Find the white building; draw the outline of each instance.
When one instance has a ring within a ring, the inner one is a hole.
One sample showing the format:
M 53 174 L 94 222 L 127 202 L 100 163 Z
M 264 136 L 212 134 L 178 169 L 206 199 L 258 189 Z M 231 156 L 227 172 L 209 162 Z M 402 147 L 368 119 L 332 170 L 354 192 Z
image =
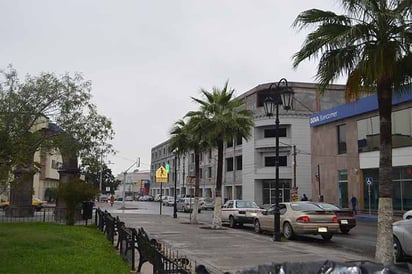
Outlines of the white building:
M 222 195 L 224 199 L 242 199 L 253 200 L 260 204 L 274 203 L 275 191 L 275 147 L 276 141 L 275 121 L 274 117 L 267 117 L 264 112 L 263 101 L 267 95 L 269 85 L 276 86 L 277 83 L 266 83 L 258 86 L 238 96 L 245 101 L 245 107 L 253 111 L 255 125 L 248 140 L 238 138 L 225 144 L 224 159 L 224 170 Z M 322 97 L 315 84 L 291 82 L 287 84 L 294 90 L 293 108 L 287 112 L 279 105 L 279 179 L 280 201 L 291 201 L 292 188 L 296 186 L 300 195 L 304 193 L 310 198 L 312 197 L 311 177 L 315 174 L 311 167 L 311 147 L 309 117 L 312 113 L 339 105 L 345 102 L 344 95 L 344 85 L 331 85 Z M 153 195 L 160 193 L 160 184 L 155 183 L 155 170 L 162 165 L 170 164 L 171 169 L 169 182 L 162 185 L 164 195 L 174 195 L 174 169 L 175 155 L 169 151 L 169 140 L 152 148 L 152 159 L 150 176 L 152 181 L 151 191 Z M 213 197 L 215 192 L 217 157 L 216 151 L 207 151 L 201 154 L 201 173 L 200 186 L 202 195 Z M 193 194 L 191 179 L 194 174 L 194 156 L 192 152 L 178 157 L 176 169 L 177 173 L 176 188 L 177 194 Z

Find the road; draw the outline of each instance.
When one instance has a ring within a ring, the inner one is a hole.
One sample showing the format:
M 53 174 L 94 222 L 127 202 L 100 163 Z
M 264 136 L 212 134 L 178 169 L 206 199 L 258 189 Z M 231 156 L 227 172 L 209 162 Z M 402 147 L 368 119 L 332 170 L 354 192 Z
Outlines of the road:
M 367 221 L 358 221 L 357 226 L 350 231 L 349 234 L 337 234 L 329 241 L 324 241 L 320 236 L 301 236 L 296 238 L 295 241 L 320 246 L 329 246 L 327 247 L 346 250 L 364 255 L 373 258 L 375 254 L 376 238 L 376 223 Z M 145 202 L 141 201 L 135 202 L 129 202 L 125 201 L 125 206 L 130 213 L 135 212 L 139 214 L 160 214 L 159 202 Z M 206 224 L 211 224 L 213 211 L 202 211 L 199 215 L 199 221 Z M 166 215 L 173 216 L 173 207 L 162 206 L 162 215 Z M 245 225 L 242 229 L 251 233 L 254 233 L 253 226 Z M 114 205 L 110 210 L 122 207 L 122 202 L 116 201 Z M 183 216 L 190 218 L 192 215 L 188 213 L 178 212 L 178 217 Z M 262 237 L 267 237 L 270 241 L 272 236 L 268 234 L 263 234 Z

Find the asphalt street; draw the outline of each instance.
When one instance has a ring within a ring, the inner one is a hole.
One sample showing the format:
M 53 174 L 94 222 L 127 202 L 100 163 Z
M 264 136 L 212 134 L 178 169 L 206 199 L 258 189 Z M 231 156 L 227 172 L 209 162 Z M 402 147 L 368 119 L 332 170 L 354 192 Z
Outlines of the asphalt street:
M 335 237 L 328 243 L 314 236 L 312 240 L 304 240 L 273 242 L 270 236 L 254 234 L 248 229 L 236 229 L 224 228 L 220 230 L 210 229 L 211 217 L 211 212 L 202 212 L 199 216 L 200 224 L 190 224 L 190 214 L 178 212 L 178 219 L 172 219 L 173 207 L 163 207 L 161 216 L 155 203 L 137 202 L 126 204 L 126 210 L 119 209 L 122 203 L 118 202 L 112 207 L 104 205 L 111 214 L 120 218 L 127 226 L 136 228 L 143 227 L 152 237 L 176 250 L 181 254 L 185 254 L 198 264 L 203 264 L 213 273 L 222 273 L 226 271 L 231 273 L 265 264 L 291 262 L 324 262 L 328 260 L 341 263 L 353 261 L 373 261 L 373 253 L 357 252 L 348 248 L 341 248 L 334 245 Z

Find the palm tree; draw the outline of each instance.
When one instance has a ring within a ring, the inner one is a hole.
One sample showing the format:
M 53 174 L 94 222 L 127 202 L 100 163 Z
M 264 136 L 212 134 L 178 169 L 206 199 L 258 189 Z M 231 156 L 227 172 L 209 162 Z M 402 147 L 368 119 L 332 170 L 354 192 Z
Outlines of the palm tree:
M 253 112 L 245 108 L 243 100 L 239 98 L 233 98 L 234 89 L 228 89 L 228 82 L 226 82 L 222 90 L 214 87 L 211 93 L 201 88 L 201 92 L 206 100 L 199 99 L 192 97 L 192 99 L 200 105 L 200 110 L 187 113 L 187 117 L 196 117 L 202 132 L 212 147 L 217 147 L 218 153 L 217 170 L 215 196 L 215 203 L 213 223 L 213 228 L 221 228 L 222 187 L 223 165 L 223 156 L 224 142 L 232 140 L 239 135 L 246 139 L 250 136 L 252 128 L 254 124 L 253 119 Z
M 379 198 L 377 244 L 375 256 L 376 260 L 386 265 L 393 262 L 393 244 L 392 231 L 393 209 L 392 201 L 393 185 L 391 180 L 392 164 L 392 144 L 391 127 L 392 97 L 394 92 L 399 93 L 403 92 L 411 81 L 412 65 L 411 45 L 412 40 L 411 9 L 412 2 L 408 0 L 340 0 L 345 14 L 339 15 L 331 11 L 324 11 L 316 9 L 307 10 L 299 14 L 292 25 L 301 29 L 310 26 L 318 27 L 307 36 L 302 47 L 293 57 L 293 64 L 295 68 L 304 60 L 320 57 L 316 77 L 323 92 L 327 85 L 343 75 L 347 74 L 346 96 L 348 100 L 357 100 L 361 95 L 376 93 L 378 100 L 380 124 Z
M 170 142 L 170 146 L 171 150 L 175 150 L 179 155 L 189 152 L 194 151 L 195 159 L 195 196 L 193 208 L 193 216 L 192 223 L 198 223 L 198 211 L 200 187 L 200 154 L 207 146 L 203 137 L 204 135 L 200 132 L 201 128 L 199 127 L 200 123 L 198 122 L 199 117 L 191 117 L 187 123 L 182 119 L 177 121 L 174 126 L 170 132 L 172 136 Z

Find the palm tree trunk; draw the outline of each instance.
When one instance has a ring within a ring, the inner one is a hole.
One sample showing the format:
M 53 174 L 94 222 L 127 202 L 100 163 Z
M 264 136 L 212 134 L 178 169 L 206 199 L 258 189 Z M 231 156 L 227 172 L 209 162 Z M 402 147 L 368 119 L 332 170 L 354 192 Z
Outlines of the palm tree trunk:
M 195 183 L 194 201 L 193 208 L 193 216 L 192 223 L 198 224 L 198 213 L 199 197 L 200 177 L 200 161 L 199 148 L 197 147 L 194 152 L 195 152 L 195 178 L 196 176 Z
M 379 174 L 379 197 L 378 216 L 377 239 L 378 239 L 376 247 L 375 259 L 379 262 L 385 265 L 393 264 L 393 231 L 392 227 L 393 217 L 393 206 L 392 202 L 393 188 L 393 183 L 391 179 L 392 171 L 392 128 L 391 124 L 392 104 L 392 90 L 390 84 L 384 81 L 378 83 L 377 92 L 379 108 L 380 122 L 380 151 Z
M 213 220 L 213 228 L 221 228 L 222 226 L 221 214 L 222 198 L 222 187 L 223 165 L 223 146 L 224 142 L 222 139 L 217 141 L 218 153 L 217 170 L 216 185 L 215 194 L 216 192 L 215 199 L 214 217 Z

